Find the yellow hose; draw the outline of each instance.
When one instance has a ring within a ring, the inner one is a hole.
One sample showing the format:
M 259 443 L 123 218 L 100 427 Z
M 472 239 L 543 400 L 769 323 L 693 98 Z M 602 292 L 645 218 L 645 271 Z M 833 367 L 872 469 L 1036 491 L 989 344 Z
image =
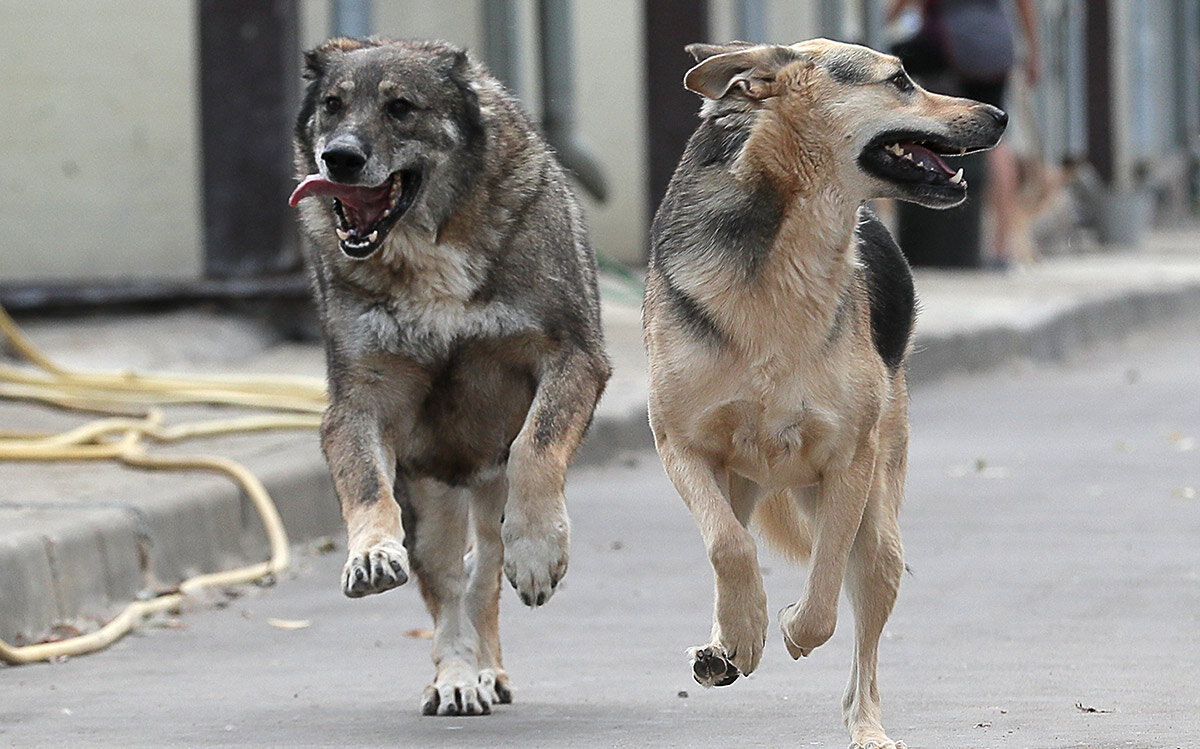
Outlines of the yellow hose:
M 289 564 L 288 539 L 278 511 L 262 483 L 242 465 L 218 455 L 151 455 L 146 450 L 146 441 L 171 442 L 220 434 L 317 427 L 326 401 L 323 383 L 318 378 L 250 376 L 167 377 L 126 373 L 75 373 L 48 359 L 24 334 L 0 306 L 0 331 L 16 354 L 42 371 L 0 365 L 0 398 L 31 400 L 69 409 L 113 415 L 61 433 L 0 433 L 0 461 L 79 461 L 108 460 L 147 470 L 191 470 L 223 473 L 239 484 L 252 502 L 265 528 L 271 553 L 268 561 L 233 570 L 196 576 L 183 581 L 175 592 L 132 603 L 96 632 L 58 641 L 19 647 L 0 641 L 0 662 L 20 664 L 82 654 L 109 646 L 151 614 L 177 608 L 189 597 L 206 588 L 244 583 L 281 573 Z M 161 411 L 133 407 L 166 403 L 202 403 L 298 413 L 218 419 L 165 426 Z

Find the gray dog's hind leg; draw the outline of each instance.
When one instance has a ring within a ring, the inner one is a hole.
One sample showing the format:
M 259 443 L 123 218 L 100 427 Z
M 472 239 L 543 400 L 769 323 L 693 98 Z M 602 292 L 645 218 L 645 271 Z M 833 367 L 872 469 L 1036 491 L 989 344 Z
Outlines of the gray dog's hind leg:
M 493 682 L 496 701 L 500 703 L 511 703 L 512 695 L 509 679 L 503 668 L 498 619 L 504 549 L 501 539 L 501 520 L 507 495 L 507 482 L 503 476 L 470 491 L 471 522 L 474 533 L 472 550 L 468 553 L 466 563 L 468 579 L 465 605 L 468 617 L 475 627 L 479 644 L 480 680 Z
M 424 715 L 481 715 L 490 713 L 494 694 L 493 685 L 481 681 L 479 662 L 480 648 L 479 637 L 466 609 L 467 578 L 464 563 L 468 534 L 468 500 L 466 490 L 446 486 L 432 479 L 411 482 L 409 490 L 417 532 L 411 543 L 413 551 L 413 567 L 428 609 L 434 620 L 432 658 L 436 667 L 435 681 L 424 690 L 420 709 Z

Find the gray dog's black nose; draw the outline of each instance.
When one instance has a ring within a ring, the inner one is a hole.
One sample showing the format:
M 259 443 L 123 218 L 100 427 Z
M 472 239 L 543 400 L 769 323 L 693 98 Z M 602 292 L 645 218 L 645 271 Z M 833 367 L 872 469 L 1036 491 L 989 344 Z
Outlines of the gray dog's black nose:
M 363 151 L 355 147 L 346 145 L 339 145 L 325 150 L 321 155 L 321 159 L 325 163 L 328 173 L 334 180 L 342 182 L 352 182 L 356 180 L 365 164 L 367 159 Z

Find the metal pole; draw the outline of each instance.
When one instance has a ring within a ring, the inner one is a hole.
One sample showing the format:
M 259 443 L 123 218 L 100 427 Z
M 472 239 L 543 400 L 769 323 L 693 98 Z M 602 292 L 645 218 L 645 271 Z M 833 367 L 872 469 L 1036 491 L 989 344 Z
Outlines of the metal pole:
M 1176 0 L 1177 14 L 1175 49 L 1179 51 L 1175 61 L 1176 96 L 1179 103 L 1176 122 L 1176 140 L 1181 147 L 1193 152 L 1200 137 L 1200 5 L 1193 0 Z
M 333 0 L 331 7 L 331 28 L 333 36 L 360 37 L 366 37 L 372 33 L 372 13 L 371 0 Z
M 865 45 L 877 50 L 883 50 L 886 41 L 884 33 L 885 29 L 885 10 L 882 0 L 862 0 L 861 5 L 862 29 L 862 40 Z
M 244 277 L 297 270 L 299 262 L 293 213 L 285 203 L 293 187 L 291 127 L 296 109 L 299 50 L 297 8 L 292 1 L 248 2 L 241 0 L 202 0 L 197 4 L 201 151 L 203 182 L 204 268 L 208 278 Z
M 1112 72 L 1109 57 L 1114 53 L 1111 38 L 1110 6 L 1107 0 L 1088 3 L 1085 7 L 1085 41 L 1087 76 L 1086 82 L 1087 132 L 1087 152 L 1088 160 L 1106 185 L 1111 185 L 1115 178 L 1115 166 L 1112 141 L 1113 99 L 1111 94 Z
M 1087 147 L 1087 63 L 1086 10 L 1081 0 L 1072 0 L 1063 6 L 1066 14 L 1065 71 L 1067 125 L 1064 152 L 1070 159 L 1079 159 L 1086 155 Z
M 1109 18 L 1110 26 L 1110 46 L 1109 50 L 1110 82 L 1109 94 L 1112 100 L 1109 125 L 1112 135 L 1110 142 L 1113 162 L 1112 185 L 1119 193 L 1133 190 L 1133 159 L 1131 138 L 1132 116 L 1130 89 L 1132 68 L 1131 51 L 1131 7 L 1119 0 L 1110 0 Z
M 649 211 L 652 216 L 664 194 L 687 141 L 697 124 L 697 114 L 700 104 L 699 99 L 682 85 L 683 76 L 693 63 L 683 49 L 687 44 L 706 40 L 709 32 L 707 0 L 643 0 L 644 24 L 643 48 L 645 64 L 646 128 L 648 151 L 647 198 Z
M 543 128 L 548 141 L 556 149 L 559 160 L 574 175 L 585 190 L 601 203 L 607 199 L 607 184 L 598 161 L 577 132 L 574 109 L 574 38 L 571 12 L 572 4 L 567 0 L 539 0 L 538 11 L 541 40 L 541 53 L 543 113 Z
M 1088 157 L 1105 184 L 1095 199 L 1094 212 L 1098 239 L 1105 245 L 1135 245 L 1139 240 L 1151 210 L 1149 196 L 1139 189 L 1135 181 L 1131 138 L 1130 75 L 1130 5 L 1122 0 L 1098 0 L 1087 5 L 1086 24 L 1088 55 Z
M 737 0 L 735 8 L 735 34 L 736 38 L 743 41 L 760 43 L 768 41 L 768 0 Z
M 491 72 L 506 85 L 508 89 L 521 98 L 524 92 L 522 84 L 520 50 L 521 39 L 520 16 L 517 0 L 485 0 L 483 7 L 483 16 L 484 56 Z
M 821 0 L 819 7 L 819 23 L 820 33 L 827 38 L 841 41 L 845 41 L 844 9 L 842 0 Z

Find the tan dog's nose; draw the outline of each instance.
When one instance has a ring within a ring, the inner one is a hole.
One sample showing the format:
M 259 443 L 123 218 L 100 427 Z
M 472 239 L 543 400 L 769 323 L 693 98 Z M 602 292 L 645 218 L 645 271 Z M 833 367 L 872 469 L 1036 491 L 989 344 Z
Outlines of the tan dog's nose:
M 1000 109 L 994 106 L 986 104 L 980 104 L 984 111 L 996 121 L 1001 129 L 1006 128 L 1009 119 L 1007 113 Z

